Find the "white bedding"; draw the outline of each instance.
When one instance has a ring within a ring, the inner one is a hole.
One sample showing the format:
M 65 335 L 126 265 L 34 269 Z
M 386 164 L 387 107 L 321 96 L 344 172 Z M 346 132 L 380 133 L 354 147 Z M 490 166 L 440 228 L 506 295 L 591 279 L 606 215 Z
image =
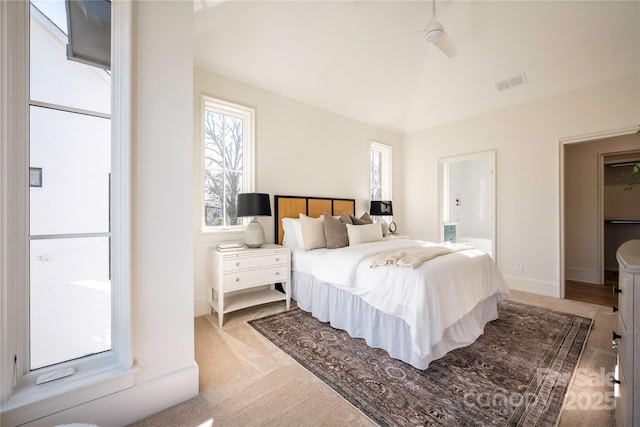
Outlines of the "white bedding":
M 493 296 L 499 301 L 508 298 L 509 292 L 503 278 L 490 256 L 479 250 L 462 250 L 437 257 L 426 262 L 413 270 L 391 266 L 370 267 L 372 257 L 388 250 L 398 250 L 418 246 L 425 242 L 401 239 L 392 239 L 383 241 L 368 243 L 337 249 L 319 249 L 311 251 L 293 251 L 292 270 L 311 275 L 321 282 L 330 283 L 360 298 L 373 307 L 386 314 L 402 319 L 409 327 L 412 340 L 412 351 L 423 358 L 429 356 L 431 349 L 441 341 L 445 330 L 460 320 L 482 302 Z

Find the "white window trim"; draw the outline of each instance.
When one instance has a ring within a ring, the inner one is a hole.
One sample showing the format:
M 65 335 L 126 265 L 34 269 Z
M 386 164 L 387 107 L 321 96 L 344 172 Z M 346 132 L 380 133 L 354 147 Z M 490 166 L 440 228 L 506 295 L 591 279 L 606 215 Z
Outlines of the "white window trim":
M 0 128 L 0 289 L 2 318 L 0 324 L 0 377 L 2 381 L 0 389 L 0 426 L 21 424 L 113 393 L 133 386 L 135 369 L 133 365 L 131 342 L 131 150 L 133 5 L 127 1 L 112 1 L 112 47 L 114 77 L 112 81 L 112 189 L 113 199 L 111 211 L 112 221 L 112 350 L 28 373 L 28 287 L 15 285 L 28 283 L 28 214 L 29 187 L 14 184 L 23 181 L 21 174 L 29 167 L 28 144 L 15 144 L 15 141 L 28 141 L 29 117 L 28 97 L 29 89 L 29 2 L 0 2 L 1 59 Z M 43 373 L 68 367 L 76 367 L 76 375 L 36 386 L 35 377 Z M 17 370 L 14 372 L 14 353 L 19 356 Z
M 205 161 L 204 151 L 205 147 L 204 122 L 204 113 L 209 103 L 216 109 L 234 115 L 244 117 L 243 123 L 244 127 L 243 132 L 244 137 L 243 144 L 243 185 L 242 192 L 252 192 L 255 188 L 255 109 L 202 94 L 201 99 L 200 121 L 199 174 L 198 199 L 200 203 L 199 213 L 200 233 L 204 234 L 227 233 L 231 232 L 236 233 L 243 230 L 249 219 L 243 218 L 243 225 L 233 226 L 219 227 L 206 226 L 205 221 L 204 177 Z
M 370 141 L 370 168 L 371 166 L 371 154 L 374 150 L 382 152 L 382 175 L 381 179 L 382 195 L 382 200 L 392 200 L 392 147 L 388 145 L 373 141 Z M 370 181 L 370 195 L 373 183 Z

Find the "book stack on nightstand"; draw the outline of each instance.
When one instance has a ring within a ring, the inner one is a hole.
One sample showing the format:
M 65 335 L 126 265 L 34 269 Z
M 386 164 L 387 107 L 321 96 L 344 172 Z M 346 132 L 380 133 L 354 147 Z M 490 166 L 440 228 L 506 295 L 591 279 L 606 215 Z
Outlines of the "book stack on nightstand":
M 239 243 L 221 243 L 217 245 L 217 250 L 220 252 L 229 252 L 243 250 L 245 249 L 245 246 Z
M 290 308 L 291 293 L 290 268 L 290 249 L 279 245 L 269 244 L 263 245 L 259 248 L 247 248 L 240 244 L 226 243 L 210 250 L 210 272 L 209 303 L 212 309 L 218 313 L 219 325 L 222 329 L 224 314 L 252 306 L 278 301 L 286 301 L 286 308 Z M 280 292 L 275 288 L 275 284 L 281 284 L 284 292 Z

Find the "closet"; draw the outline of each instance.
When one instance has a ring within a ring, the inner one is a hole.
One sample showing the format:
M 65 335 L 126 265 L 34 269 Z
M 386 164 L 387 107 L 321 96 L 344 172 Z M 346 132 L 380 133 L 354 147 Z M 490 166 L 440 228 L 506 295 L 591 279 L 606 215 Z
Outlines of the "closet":
M 634 165 L 640 161 L 640 155 L 636 152 L 604 156 L 603 177 L 603 217 L 604 221 L 603 248 L 605 279 L 613 278 L 616 274 L 618 269 L 618 263 L 616 259 L 616 252 L 622 243 L 632 239 L 640 239 L 640 185 L 636 186 L 630 190 L 625 190 L 627 183 L 620 178 L 630 173 Z
M 616 251 L 621 244 L 632 239 L 640 239 L 640 185 L 625 191 L 627 184 L 618 178 L 630 172 L 634 164 L 640 161 L 640 135 L 633 130 L 626 134 L 562 144 L 563 181 L 562 185 L 563 261 L 565 291 L 569 286 L 570 292 L 566 293 L 567 298 L 582 300 L 594 293 L 610 296 L 608 290 L 618 282 L 618 264 L 616 260 Z

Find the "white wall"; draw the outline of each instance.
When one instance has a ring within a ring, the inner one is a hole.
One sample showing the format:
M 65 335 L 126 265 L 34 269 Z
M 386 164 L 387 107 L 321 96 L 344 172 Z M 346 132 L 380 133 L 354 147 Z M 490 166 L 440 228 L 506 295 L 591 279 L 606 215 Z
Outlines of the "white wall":
M 193 273 L 193 221 L 194 199 L 187 189 L 191 188 L 193 180 L 193 160 L 191 154 L 193 105 L 192 42 L 192 2 L 173 1 L 169 2 L 137 2 L 137 8 L 134 74 L 134 222 L 134 278 L 133 293 L 136 351 L 136 359 L 144 368 L 138 379 L 148 380 L 194 364 L 192 293 Z
M 438 222 L 438 159 L 451 156 L 493 149 L 497 149 L 497 262 L 511 288 L 553 296 L 561 296 L 560 272 L 560 141 L 573 137 L 619 129 L 636 127 L 640 120 L 640 75 L 636 74 L 589 87 L 523 104 L 515 107 L 480 115 L 444 125 L 405 135 L 402 153 L 403 173 L 394 177 L 401 178 L 405 196 L 405 203 L 399 212 L 399 223 L 407 225 L 407 233 L 416 238 L 436 241 L 439 235 Z M 524 269 L 518 272 L 514 267 L 515 260 L 524 260 Z M 527 90 L 525 86 L 512 90 Z
M 396 204 L 403 206 L 403 189 L 396 177 L 402 170 L 400 161 L 401 155 L 400 135 L 377 128 L 301 102 L 200 69 L 194 69 L 194 164 L 199 165 L 199 151 L 201 146 L 201 94 L 256 108 L 256 191 L 282 195 L 298 195 L 355 198 L 357 214 L 368 209 L 370 181 L 370 140 L 393 146 L 393 176 L 394 213 Z M 208 313 L 207 296 L 207 250 L 221 240 L 242 239 L 242 233 L 208 234 L 199 233 L 199 211 L 194 216 L 196 234 L 195 257 L 195 306 L 196 316 Z M 264 228 L 267 242 L 274 242 L 274 217 L 259 218 Z M 198 183 L 200 171 L 199 166 L 194 171 L 194 182 Z M 200 197 L 199 185 L 194 185 L 194 197 Z M 399 232 L 403 232 L 403 223 L 399 222 Z

